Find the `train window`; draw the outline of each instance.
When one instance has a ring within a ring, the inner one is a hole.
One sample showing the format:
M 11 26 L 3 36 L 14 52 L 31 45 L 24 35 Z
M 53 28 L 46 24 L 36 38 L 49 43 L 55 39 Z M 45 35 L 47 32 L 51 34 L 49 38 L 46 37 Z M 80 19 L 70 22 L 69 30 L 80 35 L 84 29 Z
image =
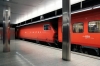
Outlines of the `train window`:
M 45 24 L 44 26 L 44 30 L 50 30 L 50 25 L 49 24 Z
M 88 32 L 91 33 L 99 33 L 100 31 L 100 21 L 91 21 L 90 23 L 89 21 L 88 28 Z
M 83 33 L 84 28 L 83 27 L 83 23 L 74 23 L 73 26 L 73 33 Z

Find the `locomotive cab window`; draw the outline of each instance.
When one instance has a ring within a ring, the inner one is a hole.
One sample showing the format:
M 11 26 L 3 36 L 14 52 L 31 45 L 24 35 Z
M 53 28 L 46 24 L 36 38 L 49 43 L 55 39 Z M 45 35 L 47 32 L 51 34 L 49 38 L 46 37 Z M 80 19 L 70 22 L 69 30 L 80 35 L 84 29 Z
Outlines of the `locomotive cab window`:
M 44 30 L 50 30 L 50 25 L 49 24 L 45 24 L 44 26 Z
M 88 32 L 91 33 L 100 33 L 100 21 L 91 21 L 90 23 L 89 21 L 88 28 Z
M 73 26 L 73 33 L 83 33 L 84 28 L 83 27 L 83 23 L 74 23 Z

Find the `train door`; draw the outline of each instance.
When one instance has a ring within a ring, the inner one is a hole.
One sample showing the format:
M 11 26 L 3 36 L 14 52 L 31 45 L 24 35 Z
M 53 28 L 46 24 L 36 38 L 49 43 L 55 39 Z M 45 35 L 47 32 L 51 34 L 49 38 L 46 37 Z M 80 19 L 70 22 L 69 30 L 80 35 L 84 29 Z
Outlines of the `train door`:
M 87 40 L 83 37 L 86 35 L 86 23 L 84 18 L 80 18 L 76 19 L 72 19 L 71 26 L 71 43 L 73 44 L 82 45 L 86 44 Z
M 50 33 L 49 35 L 50 31 L 50 24 L 44 24 L 44 35 L 46 42 L 47 40 L 47 43 L 50 38 Z
M 44 30 L 45 34 L 44 34 L 46 38 L 46 41 L 52 43 L 54 42 L 54 38 L 55 32 L 53 28 L 52 27 L 51 23 L 47 23 L 49 24 L 44 24 Z
M 88 42 L 87 42 L 90 46 L 95 47 L 99 47 L 100 49 L 100 15 L 96 15 L 95 17 L 95 15 L 91 17 L 88 17 L 87 21 L 88 25 L 87 24 L 88 28 Z

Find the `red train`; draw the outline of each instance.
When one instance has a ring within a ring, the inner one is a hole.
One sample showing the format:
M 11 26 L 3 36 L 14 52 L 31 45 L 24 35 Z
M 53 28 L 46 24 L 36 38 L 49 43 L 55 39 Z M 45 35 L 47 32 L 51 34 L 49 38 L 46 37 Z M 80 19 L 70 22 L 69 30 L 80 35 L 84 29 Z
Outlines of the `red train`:
M 72 49 L 72 50 L 76 50 L 77 52 L 77 50 L 81 51 L 85 48 L 90 48 L 94 49 L 97 53 L 97 55 L 100 55 L 100 9 L 93 9 L 95 10 L 91 10 L 75 14 L 74 14 L 71 16 L 72 20 L 71 18 L 70 31 L 71 41 L 72 47 L 71 45 Z M 39 23 L 26 26 L 22 27 L 20 27 L 19 32 L 19 34 L 18 34 L 20 38 L 35 40 L 42 41 L 46 42 L 53 43 L 57 42 L 58 39 L 58 42 L 62 42 L 62 17 L 58 18 L 57 20 L 53 21 L 47 21 Z

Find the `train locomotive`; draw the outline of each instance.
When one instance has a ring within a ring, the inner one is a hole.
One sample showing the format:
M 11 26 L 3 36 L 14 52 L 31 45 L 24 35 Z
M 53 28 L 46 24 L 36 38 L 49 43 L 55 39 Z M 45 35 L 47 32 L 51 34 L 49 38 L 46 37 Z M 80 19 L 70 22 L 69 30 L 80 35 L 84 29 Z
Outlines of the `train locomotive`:
M 89 51 L 91 51 L 91 52 L 95 51 L 96 53 L 96 55 L 100 56 L 100 36 L 99 38 L 100 34 L 100 9 L 95 9 L 91 10 L 79 13 L 73 14 L 71 16 L 70 32 L 71 40 L 71 50 L 76 51 L 88 53 L 87 52 L 88 49 L 93 49 Z M 17 33 L 17 36 L 20 38 L 34 40 L 38 41 L 42 41 L 47 42 L 52 44 L 54 43 L 60 45 L 58 44 L 62 43 L 62 32 L 63 34 L 62 27 L 62 17 L 60 17 L 54 20 L 50 20 L 38 23 L 25 26 L 18 28 L 19 29 Z

